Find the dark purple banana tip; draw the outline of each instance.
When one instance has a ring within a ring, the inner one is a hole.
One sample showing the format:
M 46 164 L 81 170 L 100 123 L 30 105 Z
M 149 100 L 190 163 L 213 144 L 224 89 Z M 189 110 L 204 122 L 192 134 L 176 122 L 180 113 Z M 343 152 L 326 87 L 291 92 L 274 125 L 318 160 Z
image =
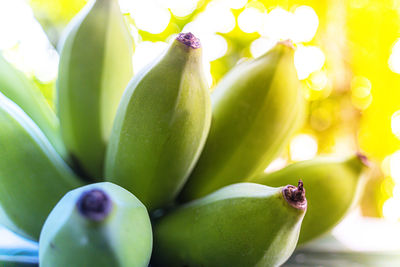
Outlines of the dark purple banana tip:
M 194 49 L 200 48 L 201 47 L 200 40 L 194 36 L 191 32 L 187 33 L 179 33 L 177 38 L 176 39 L 180 42 Z
M 303 183 L 300 179 L 297 187 L 292 185 L 288 185 L 283 188 L 282 192 L 285 199 L 291 206 L 297 209 L 300 209 L 305 210 L 307 207 L 307 201 L 305 195 L 305 190 L 303 186 Z
M 103 191 L 99 189 L 93 189 L 82 193 L 77 203 L 77 207 L 80 214 L 90 220 L 98 222 L 104 220 L 111 211 L 112 209 L 112 202 L 108 195 Z

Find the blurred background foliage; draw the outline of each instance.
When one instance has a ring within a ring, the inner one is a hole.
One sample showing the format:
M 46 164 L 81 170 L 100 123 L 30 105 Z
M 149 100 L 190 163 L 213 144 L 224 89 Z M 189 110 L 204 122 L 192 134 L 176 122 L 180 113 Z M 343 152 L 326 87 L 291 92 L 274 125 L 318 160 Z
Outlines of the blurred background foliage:
M 320 154 L 333 154 L 345 156 L 361 149 L 374 163 L 361 205 L 362 215 L 380 217 L 395 221 L 400 220 L 400 20 L 400 0 L 269 0 L 119 0 L 121 9 L 129 26 L 135 43 L 134 66 L 135 73 L 164 50 L 169 41 L 178 33 L 191 31 L 202 40 L 204 58 L 204 67 L 211 90 L 222 76 L 239 61 L 259 56 L 268 50 L 277 40 L 292 39 L 296 45 L 295 63 L 305 96 L 308 101 L 308 118 L 303 128 L 292 140 L 286 152 L 269 166 L 268 170 L 279 168 L 288 163 L 312 158 Z M 72 17 L 86 4 L 86 0 L 0 0 L 0 48 L 6 58 L 35 82 L 41 89 L 53 107 L 58 61 L 57 45 L 63 30 Z

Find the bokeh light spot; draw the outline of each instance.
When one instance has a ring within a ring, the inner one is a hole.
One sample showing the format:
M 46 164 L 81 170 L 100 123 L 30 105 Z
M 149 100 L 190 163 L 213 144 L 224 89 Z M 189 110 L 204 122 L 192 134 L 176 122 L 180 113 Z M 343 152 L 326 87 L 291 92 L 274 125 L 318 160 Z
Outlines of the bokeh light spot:
M 291 39 L 295 42 L 308 42 L 312 40 L 318 28 L 319 22 L 318 16 L 312 7 L 306 6 L 298 6 L 294 12 L 294 22 L 293 27 L 296 29 L 292 33 Z
M 133 56 L 133 65 L 134 73 L 136 74 L 144 67 L 149 64 L 153 61 L 165 50 L 168 45 L 167 43 L 163 42 L 154 42 L 146 41 L 138 44 L 136 48 L 135 47 L 135 52 Z
M 393 134 L 400 139 L 400 110 L 394 113 L 391 118 L 391 129 Z
M 295 161 L 299 161 L 311 159 L 315 157 L 318 151 L 318 144 L 316 139 L 312 136 L 308 134 L 299 134 L 293 138 L 290 144 L 290 155 L 292 160 Z
M 274 47 L 277 42 L 275 40 L 263 37 L 260 37 L 252 42 L 250 46 L 250 51 L 253 57 L 256 58 L 262 55 Z
M 263 13 L 259 10 L 258 9 L 253 7 L 250 7 L 243 10 L 238 17 L 238 25 L 240 29 L 244 32 L 248 33 L 252 33 L 260 30 L 260 28 L 262 24 L 263 17 Z
M 325 62 L 325 56 L 321 49 L 315 46 L 304 46 L 300 45 L 297 49 L 294 56 L 294 63 L 297 70 L 298 76 L 300 80 L 305 79 L 313 72 L 321 69 Z

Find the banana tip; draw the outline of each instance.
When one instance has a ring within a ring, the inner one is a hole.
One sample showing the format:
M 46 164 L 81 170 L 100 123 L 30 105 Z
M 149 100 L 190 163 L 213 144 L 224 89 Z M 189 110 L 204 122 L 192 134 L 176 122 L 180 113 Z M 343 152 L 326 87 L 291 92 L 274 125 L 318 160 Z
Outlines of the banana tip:
M 94 189 L 87 191 L 83 192 L 78 200 L 77 205 L 78 210 L 82 216 L 90 220 L 95 221 L 100 221 L 104 220 L 111 211 L 112 207 L 112 203 L 108 195 L 103 191 L 99 189 Z
M 361 162 L 361 163 L 367 167 L 369 167 L 371 164 L 366 155 L 362 154 L 361 152 L 357 152 L 357 154 L 356 154 L 358 158 Z
M 306 210 L 307 206 L 307 201 L 305 195 L 305 191 L 302 180 L 299 180 L 298 185 L 297 187 L 292 185 L 288 185 L 284 187 L 282 192 L 285 199 L 291 206 L 297 209 Z
M 278 44 L 283 45 L 292 49 L 295 49 L 294 45 L 292 41 L 293 40 L 287 39 L 286 40 L 280 41 L 279 40 Z
M 177 38 L 176 39 L 180 42 L 194 49 L 200 48 L 201 47 L 200 40 L 194 36 L 195 35 L 190 32 L 186 33 L 179 33 Z

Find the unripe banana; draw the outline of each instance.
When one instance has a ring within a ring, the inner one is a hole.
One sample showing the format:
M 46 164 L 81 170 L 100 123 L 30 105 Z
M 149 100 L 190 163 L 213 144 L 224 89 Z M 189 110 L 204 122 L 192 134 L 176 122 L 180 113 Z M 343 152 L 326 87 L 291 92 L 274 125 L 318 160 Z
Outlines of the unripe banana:
M 132 62 L 133 44 L 116 0 L 92 0 L 73 20 L 67 27 L 62 44 L 57 87 L 57 104 L 63 139 L 69 152 L 86 174 L 96 179 L 102 177 L 105 149 L 111 130 L 114 118 L 120 99 L 125 88 L 132 76 Z
M 37 126 L 17 105 L 0 93 L 0 208 L 0 223 L 17 233 L 37 241 L 44 222 L 53 207 L 65 193 L 74 188 L 82 185 L 81 181 L 76 177 L 57 153 Z
M 190 33 L 182 33 L 173 42 L 165 53 L 145 70 L 134 78 L 125 92 L 117 113 L 106 156 L 106 165 L 105 174 L 106 180 L 119 184 L 136 195 L 146 206 L 150 210 L 162 207 L 173 200 L 181 188 L 199 155 L 208 133 L 211 117 L 211 107 L 208 90 L 202 68 L 201 51 L 199 40 Z
M 8 98 L 17 104 L 38 126 L 43 132 L 59 154 L 66 160 L 68 159 L 67 153 L 64 145 L 62 141 L 58 118 L 57 117 L 38 88 L 25 77 L 25 75 L 17 70 L 10 64 L 6 61 L 0 53 L 0 92 L 4 94 Z
M 204 149 L 180 196 L 183 201 L 195 199 L 226 185 L 239 182 L 260 172 L 277 156 L 286 145 L 290 137 L 299 126 L 304 107 L 303 99 L 294 65 L 293 49 L 288 43 L 279 43 L 269 52 L 257 59 L 241 63 L 232 69 L 219 83 L 212 95 L 212 122 L 210 130 Z
M 39 248 L 39 262 L 41 267 L 127 267 L 147 267 L 150 259 L 152 248 L 152 232 L 151 223 L 146 208 L 136 197 L 126 190 L 114 184 L 105 182 L 85 186 L 74 190 L 65 195 L 52 211 L 45 223 L 40 237 Z
M 367 162 L 365 156 L 358 155 L 345 160 L 323 157 L 292 164 L 278 171 L 271 173 L 265 173 L 251 179 L 248 181 L 271 186 L 281 186 L 295 181 L 300 178 L 307 187 L 308 210 L 303 222 L 299 239 L 299 244 L 305 243 L 325 233 L 334 227 L 345 215 L 354 201 L 360 185 L 360 176 Z
M 220 267 L 224 266 L 235 267 L 253 267 L 279 266 L 289 258 L 296 246 L 301 225 L 307 206 L 303 185 L 299 181 L 299 187 L 289 185 L 284 187 L 276 188 L 250 183 L 241 183 L 227 186 L 205 197 L 187 204 L 168 214 L 157 221 L 154 226 L 154 248 L 152 261 L 154 266 L 171 267 L 185 266 L 190 267 Z

